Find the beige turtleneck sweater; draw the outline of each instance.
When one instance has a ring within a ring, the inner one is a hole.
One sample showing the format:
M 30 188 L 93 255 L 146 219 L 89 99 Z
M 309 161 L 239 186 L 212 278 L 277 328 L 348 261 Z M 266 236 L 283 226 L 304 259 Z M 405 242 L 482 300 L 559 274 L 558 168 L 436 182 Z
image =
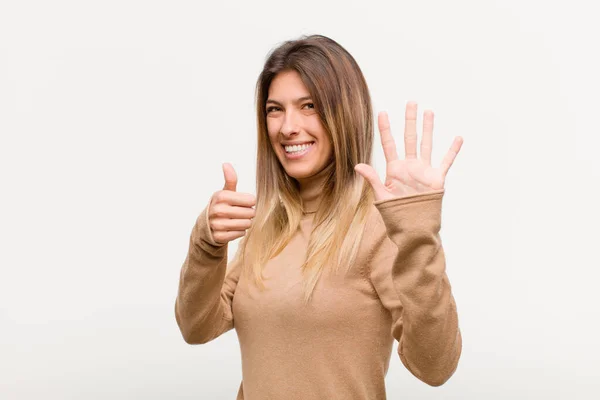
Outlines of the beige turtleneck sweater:
M 430 385 L 441 385 L 455 372 L 462 348 L 456 308 L 445 266 L 445 258 L 440 235 L 443 190 L 423 194 L 374 202 L 366 225 L 357 260 L 347 275 L 322 275 L 309 306 L 302 305 L 302 277 L 300 269 L 311 229 L 313 213 L 305 214 L 296 235 L 284 251 L 267 263 L 264 270 L 267 290 L 262 292 L 241 276 L 238 257 L 228 264 L 227 245 L 219 245 L 213 240 L 208 223 L 208 205 L 200 214 L 190 235 L 189 250 L 181 270 L 179 288 L 175 306 L 176 319 L 185 340 L 192 345 L 206 343 L 235 327 L 240 344 L 243 377 L 237 400 L 315 400 L 319 399 L 372 400 L 386 399 L 384 380 L 388 369 L 394 339 L 399 341 L 397 352 L 402 362 L 413 375 Z M 318 206 L 320 174 L 302 188 L 304 210 L 313 211 Z

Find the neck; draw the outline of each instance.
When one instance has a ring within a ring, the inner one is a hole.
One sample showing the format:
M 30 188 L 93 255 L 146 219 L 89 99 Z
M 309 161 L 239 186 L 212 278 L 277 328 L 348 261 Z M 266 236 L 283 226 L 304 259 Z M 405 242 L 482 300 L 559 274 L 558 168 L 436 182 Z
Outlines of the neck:
M 300 188 L 300 196 L 302 200 L 303 208 L 304 214 L 316 212 L 319 206 L 323 189 L 326 183 L 326 179 L 334 164 L 329 164 L 320 172 L 310 177 L 297 180 Z

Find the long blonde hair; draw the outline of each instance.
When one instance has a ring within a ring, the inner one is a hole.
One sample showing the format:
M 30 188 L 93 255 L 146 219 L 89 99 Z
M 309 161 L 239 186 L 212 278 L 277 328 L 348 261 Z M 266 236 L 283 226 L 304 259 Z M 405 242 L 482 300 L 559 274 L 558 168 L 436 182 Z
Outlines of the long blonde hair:
M 266 119 L 266 103 L 269 87 L 274 77 L 283 70 L 296 70 L 309 91 L 319 117 L 333 144 L 333 160 L 326 173 L 326 185 L 322 193 L 319 208 L 314 216 L 312 231 L 302 269 L 304 278 L 304 300 L 307 304 L 311 299 L 315 287 L 326 266 L 336 272 L 343 267 L 347 272 L 356 257 L 361 239 L 365 220 L 373 199 L 371 186 L 354 171 L 354 166 L 359 163 L 371 163 L 373 139 L 373 119 L 371 102 L 367 84 L 357 62 L 343 47 L 333 40 L 321 35 L 312 35 L 285 42 L 270 52 L 256 84 L 257 133 L 256 212 L 252 226 L 240 244 L 244 272 L 253 278 L 258 287 L 265 289 L 262 271 L 267 262 L 282 251 L 296 233 L 302 217 L 302 207 L 298 183 L 285 172 L 274 151 L 268 137 Z

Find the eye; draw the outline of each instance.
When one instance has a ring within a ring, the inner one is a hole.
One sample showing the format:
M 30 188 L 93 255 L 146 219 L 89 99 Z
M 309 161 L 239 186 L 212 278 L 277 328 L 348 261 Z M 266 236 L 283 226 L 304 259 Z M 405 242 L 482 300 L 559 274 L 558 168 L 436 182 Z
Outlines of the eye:
M 267 114 L 273 111 L 280 111 L 280 108 L 275 106 L 270 106 L 272 107 L 267 107 L 266 112 Z
M 303 105 L 303 108 L 309 106 L 311 106 L 307 108 L 310 109 L 314 109 L 314 103 L 307 103 Z

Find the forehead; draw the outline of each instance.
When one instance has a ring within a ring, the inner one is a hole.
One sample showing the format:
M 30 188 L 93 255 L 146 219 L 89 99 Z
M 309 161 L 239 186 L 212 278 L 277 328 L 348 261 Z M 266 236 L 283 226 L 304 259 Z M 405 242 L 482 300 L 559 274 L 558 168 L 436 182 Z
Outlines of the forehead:
M 310 94 L 308 90 L 302 81 L 298 72 L 291 70 L 286 71 L 282 71 L 275 76 L 271 82 L 268 93 L 269 98 L 275 98 L 278 100 L 292 100 L 298 97 L 309 96 Z

